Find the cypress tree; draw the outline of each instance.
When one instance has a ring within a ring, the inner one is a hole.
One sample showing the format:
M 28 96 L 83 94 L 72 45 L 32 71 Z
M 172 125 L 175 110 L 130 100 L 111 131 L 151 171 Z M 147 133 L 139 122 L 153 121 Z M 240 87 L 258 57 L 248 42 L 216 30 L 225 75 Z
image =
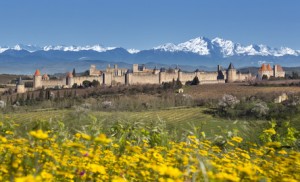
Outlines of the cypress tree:
M 76 72 L 74 67 L 73 69 L 73 70 L 72 74 L 74 78 L 76 76 Z
M 180 78 L 177 78 L 176 83 L 176 87 L 177 89 L 182 88 L 183 85 L 182 84 L 180 80 L 178 79 Z
M 192 85 L 199 85 L 200 82 L 197 76 L 195 76 L 191 84 Z

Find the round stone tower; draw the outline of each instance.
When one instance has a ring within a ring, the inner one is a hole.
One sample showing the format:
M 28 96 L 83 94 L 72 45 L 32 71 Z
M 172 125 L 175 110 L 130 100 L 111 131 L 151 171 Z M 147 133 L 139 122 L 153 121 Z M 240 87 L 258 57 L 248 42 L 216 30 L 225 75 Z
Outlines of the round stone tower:
M 74 84 L 74 80 L 73 75 L 70 71 L 67 75 L 66 81 L 66 85 L 70 88 L 72 88 L 73 84 Z
M 17 85 L 17 93 L 25 93 L 25 85 L 22 80 L 21 77 L 20 77 L 18 81 L 16 87 Z
M 236 70 L 231 62 L 227 70 L 227 82 L 230 83 L 235 81 L 236 79 Z
M 33 88 L 35 89 L 42 88 L 42 77 L 39 69 L 38 68 L 35 72 L 34 77 Z

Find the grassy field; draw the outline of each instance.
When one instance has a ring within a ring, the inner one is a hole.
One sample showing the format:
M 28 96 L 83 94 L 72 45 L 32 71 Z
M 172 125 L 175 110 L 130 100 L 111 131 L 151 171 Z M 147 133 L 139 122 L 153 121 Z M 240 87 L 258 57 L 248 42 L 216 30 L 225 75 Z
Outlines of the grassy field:
M 208 113 L 208 109 L 204 107 L 189 107 L 171 108 L 160 110 L 150 110 L 139 112 L 111 112 L 105 111 L 98 112 L 76 107 L 72 109 L 52 110 L 39 110 L 27 112 L 17 112 L 5 114 L 0 114 L 0 148 L 2 152 L 0 156 L 1 162 L 0 181 L 64 181 L 68 179 L 74 181 L 180 181 L 184 182 L 189 181 L 299 181 L 299 165 L 300 153 L 296 145 L 289 145 L 291 140 L 294 144 L 297 139 L 291 128 L 290 135 L 275 132 L 274 126 L 267 125 L 267 121 L 255 121 L 233 120 L 214 117 Z M 263 141 L 259 138 L 261 134 Z
M 91 122 L 89 117 L 92 116 L 97 118 L 97 122 L 101 122 L 105 127 L 109 127 L 113 123 L 117 122 L 126 123 L 132 123 L 136 122 L 143 123 L 149 123 L 161 122 L 166 124 L 166 127 L 169 131 L 181 133 L 188 132 L 195 132 L 196 127 L 198 131 L 204 131 L 208 137 L 214 137 L 217 135 L 225 135 L 230 131 L 232 132 L 239 131 L 239 135 L 252 141 L 256 141 L 258 135 L 253 135 L 253 130 L 260 130 L 260 124 L 265 123 L 261 121 L 253 121 L 251 122 L 239 120 L 234 121 L 226 119 L 217 118 L 205 113 L 206 108 L 194 107 L 196 108 L 175 108 L 163 110 L 136 112 L 101 112 L 66 110 L 43 111 L 35 112 L 13 113 L 4 115 L 1 117 L 8 117 L 20 124 L 29 129 L 30 127 L 34 128 L 37 121 L 58 122 L 62 121 L 70 127 L 73 127 L 79 130 L 84 125 Z

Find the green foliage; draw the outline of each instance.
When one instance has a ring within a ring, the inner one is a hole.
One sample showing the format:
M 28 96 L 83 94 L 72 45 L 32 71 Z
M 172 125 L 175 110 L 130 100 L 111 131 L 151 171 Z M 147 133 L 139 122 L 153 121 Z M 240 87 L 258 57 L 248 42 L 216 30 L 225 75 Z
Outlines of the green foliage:
M 297 145 L 297 138 L 299 138 L 300 134 L 294 127 L 291 127 L 289 122 L 285 122 L 284 125 L 283 125 L 279 127 L 277 123 L 278 122 L 273 121 L 269 123 L 271 124 L 270 128 L 264 130 L 262 134 L 258 137 L 265 143 L 277 144 L 274 147 L 278 149 L 283 148 L 299 148 L 300 146 Z
M 279 122 L 280 121 L 289 120 L 297 115 L 300 111 L 300 107 L 299 102 L 297 97 L 290 95 L 288 100 L 281 103 L 274 103 L 274 99 L 268 98 L 267 99 L 261 98 L 257 98 L 251 97 L 243 99 L 239 101 L 236 101 L 233 96 L 231 97 L 224 95 L 222 99 L 220 99 L 216 110 L 216 114 L 222 117 L 225 117 L 233 119 L 241 118 L 250 119 L 260 119 L 264 120 L 265 119 L 270 120 L 275 119 Z M 262 99 L 267 100 L 262 102 Z
M 100 82 L 96 80 L 93 80 L 91 84 L 93 87 L 100 87 Z
M 268 80 L 268 76 L 267 75 L 263 75 L 262 78 L 262 80 Z
M 182 88 L 182 84 L 180 80 L 178 79 L 175 81 L 173 78 L 172 82 L 164 82 L 163 84 L 163 88 L 164 90 L 171 89 L 177 89 Z
M 191 83 L 191 85 L 199 85 L 200 83 L 199 78 L 196 76 L 195 76 Z
M 299 76 L 297 72 L 292 72 L 292 75 L 288 78 L 293 79 L 299 79 Z
M 72 72 L 73 77 L 76 77 L 76 74 L 75 67 Z
M 87 80 L 86 80 L 82 82 L 83 86 L 87 88 L 87 87 L 91 87 L 92 86 L 92 82 L 91 82 Z

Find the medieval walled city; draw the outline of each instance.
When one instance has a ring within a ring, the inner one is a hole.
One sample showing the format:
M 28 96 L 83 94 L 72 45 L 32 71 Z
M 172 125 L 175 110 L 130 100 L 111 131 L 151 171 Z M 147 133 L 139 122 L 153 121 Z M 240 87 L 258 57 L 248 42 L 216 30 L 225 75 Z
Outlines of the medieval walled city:
M 259 70 L 257 75 L 254 76 L 250 73 L 242 73 L 236 70 L 231 62 L 227 69 L 223 69 L 219 64 L 216 72 L 207 72 L 198 70 L 198 69 L 193 72 L 186 72 L 176 67 L 175 69 L 170 69 L 160 68 L 148 69 L 143 65 L 133 64 L 132 69 L 118 68 L 118 65 L 114 65 L 113 67 L 107 66 L 106 70 L 97 70 L 96 65 L 91 65 L 87 76 L 75 76 L 70 72 L 66 74 L 66 76 L 59 79 L 50 79 L 47 74 L 43 74 L 37 69 L 33 76 L 33 87 L 29 88 L 25 87 L 24 82 L 20 79 L 17 84 L 17 93 L 24 93 L 27 91 L 31 91 L 43 88 L 53 88 L 57 87 L 62 88 L 72 88 L 73 84 L 82 85 L 84 81 L 96 81 L 100 83 L 100 85 L 128 85 L 151 84 L 161 84 L 175 80 L 179 80 L 184 84 L 188 81 L 192 80 L 196 77 L 198 77 L 200 84 L 221 84 L 235 82 L 243 82 L 255 79 L 262 79 L 263 76 L 270 77 L 272 76 L 277 77 L 284 77 L 285 73 L 280 65 L 274 65 L 273 70 L 269 64 L 267 65 L 263 64 Z

